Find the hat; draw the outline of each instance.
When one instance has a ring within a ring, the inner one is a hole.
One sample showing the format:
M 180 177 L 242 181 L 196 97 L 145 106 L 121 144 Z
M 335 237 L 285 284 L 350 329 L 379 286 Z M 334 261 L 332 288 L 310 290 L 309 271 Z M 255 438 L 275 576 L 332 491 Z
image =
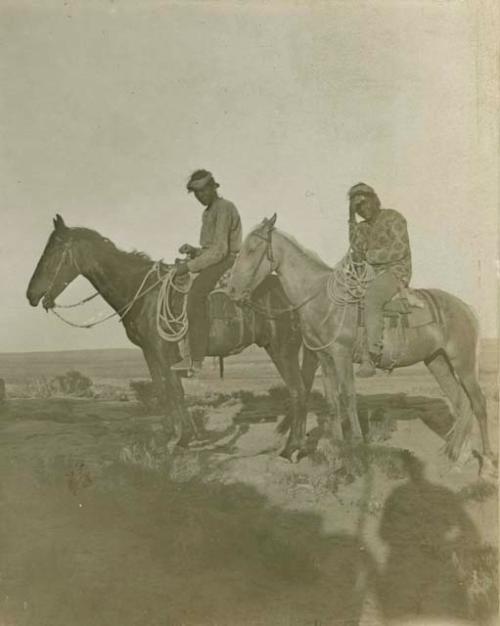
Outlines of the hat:
M 219 184 L 215 182 L 212 173 L 206 170 L 196 170 L 191 176 L 186 186 L 189 192 L 194 191 L 198 191 L 204 188 L 208 183 L 212 182 L 216 186 L 214 187 L 219 187 Z
M 349 189 L 348 196 L 351 198 L 356 195 L 359 194 L 372 195 L 376 195 L 374 189 L 368 185 L 364 183 L 360 182 Z

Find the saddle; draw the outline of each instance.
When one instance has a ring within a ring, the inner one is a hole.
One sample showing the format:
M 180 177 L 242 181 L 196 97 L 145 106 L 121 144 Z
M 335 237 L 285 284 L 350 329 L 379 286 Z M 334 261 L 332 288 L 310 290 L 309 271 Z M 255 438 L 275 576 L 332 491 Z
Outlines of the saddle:
M 408 332 L 412 329 L 416 329 L 431 324 L 443 325 L 443 320 L 439 307 L 432 292 L 422 289 L 404 289 L 396 294 L 383 308 L 384 325 L 383 338 L 383 349 L 379 368 L 391 371 L 404 360 L 408 345 L 409 337 Z M 359 356 L 363 352 L 366 339 L 364 314 L 360 305 L 359 314 L 358 343 L 356 352 Z
M 237 354 L 243 350 L 252 341 L 255 327 L 255 313 L 251 310 L 237 306 L 229 297 L 224 289 L 217 288 L 208 295 L 208 304 L 210 324 L 209 333 L 208 356 L 227 356 Z
M 219 280 L 215 288 L 208 296 L 209 317 L 210 321 L 209 346 L 209 356 L 224 356 L 237 354 L 252 343 L 262 347 L 268 345 L 275 331 L 275 325 L 271 317 L 263 325 L 262 320 L 258 321 L 258 310 L 253 307 L 237 305 L 228 295 L 227 290 L 230 273 L 230 268 Z M 270 316 L 272 308 L 285 306 L 278 290 L 279 282 L 276 276 L 268 276 L 255 291 L 253 296 L 254 302 L 260 302 L 260 308 L 269 308 Z
M 426 290 L 420 289 L 419 290 L 406 288 L 395 295 L 383 308 L 383 315 L 387 326 L 394 327 L 400 324 L 405 328 L 416 328 L 440 321 L 440 316 L 439 309 L 432 294 Z

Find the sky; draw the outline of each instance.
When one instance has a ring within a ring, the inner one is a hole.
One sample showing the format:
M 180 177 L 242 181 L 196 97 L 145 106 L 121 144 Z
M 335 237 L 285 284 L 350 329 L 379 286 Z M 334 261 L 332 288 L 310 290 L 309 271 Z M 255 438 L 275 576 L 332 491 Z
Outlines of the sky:
M 384 207 L 398 209 L 407 219 L 413 253 L 413 286 L 447 289 L 473 306 L 479 314 L 483 337 L 497 336 L 498 151 L 496 37 L 498 17 L 494 4 L 460 1 L 294 2 L 169 2 L 133 1 L 39 2 L 3 0 L 0 9 L 0 201 L 4 235 L 0 247 L 0 352 L 122 347 L 129 345 L 121 325 L 114 320 L 91 330 L 72 329 L 41 309 L 31 309 L 25 297 L 27 284 L 50 233 L 54 214 L 61 213 L 68 224 L 94 228 L 125 250 L 140 249 L 159 259 L 172 260 L 182 242 L 197 243 L 202 207 L 185 190 L 186 179 L 195 168 L 210 168 L 220 184 L 220 193 L 239 207 L 245 233 L 263 218 L 277 212 L 279 226 L 333 265 L 347 249 L 347 189 L 361 180 L 375 187 Z M 71 320 L 82 322 L 108 309 L 103 301 L 71 311 Z M 80 278 L 59 299 L 60 303 L 76 301 L 93 290 Z

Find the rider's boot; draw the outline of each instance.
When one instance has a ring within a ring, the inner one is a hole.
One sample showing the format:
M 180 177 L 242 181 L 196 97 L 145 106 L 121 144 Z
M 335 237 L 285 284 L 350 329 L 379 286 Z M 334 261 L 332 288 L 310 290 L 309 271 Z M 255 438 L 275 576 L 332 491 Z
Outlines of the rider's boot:
M 191 372 L 193 369 L 193 362 L 190 356 L 186 356 L 181 360 L 171 366 L 172 371 L 185 372 Z

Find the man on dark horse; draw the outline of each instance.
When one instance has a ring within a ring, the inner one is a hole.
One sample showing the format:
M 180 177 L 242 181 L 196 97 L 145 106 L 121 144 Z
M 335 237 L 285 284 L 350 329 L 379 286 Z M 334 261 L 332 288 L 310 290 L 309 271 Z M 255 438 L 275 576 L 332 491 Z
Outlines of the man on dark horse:
M 373 188 L 363 183 L 358 183 L 349 190 L 349 234 L 352 257 L 355 262 L 365 262 L 372 268 L 374 277 L 368 284 L 364 299 L 365 323 L 367 335 L 368 353 L 364 356 L 358 375 L 364 377 L 373 376 L 380 361 L 383 347 L 383 307 L 399 291 L 408 287 L 411 276 L 411 251 L 405 218 L 397 211 L 390 209 L 382 209 L 380 201 Z M 361 222 L 356 222 L 356 214 L 363 218 Z
M 198 274 L 193 282 L 188 296 L 187 311 L 189 326 L 188 338 L 189 352 L 181 361 L 173 365 L 172 369 L 179 371 L 186 371 L 190 374 L 200 372 L 208 346 L 209 325 L 207 299 L 209 294 L 220 278 L 233 264 L 241 245 L 242 233 L 240 217 L 236 206 L 231 202 L 219 196 L 217 190 L 219 185 L 208 170 L 197 170 L 191 176 L 187 184 L 187 192 L 193 192 L 196 198 L 205 208 L 203 213 L 199 248 L 185 243 L 178 251 L 191 258 L 186 261 L 177 261 L 176 275 L 182 275 L 190 272 Z

